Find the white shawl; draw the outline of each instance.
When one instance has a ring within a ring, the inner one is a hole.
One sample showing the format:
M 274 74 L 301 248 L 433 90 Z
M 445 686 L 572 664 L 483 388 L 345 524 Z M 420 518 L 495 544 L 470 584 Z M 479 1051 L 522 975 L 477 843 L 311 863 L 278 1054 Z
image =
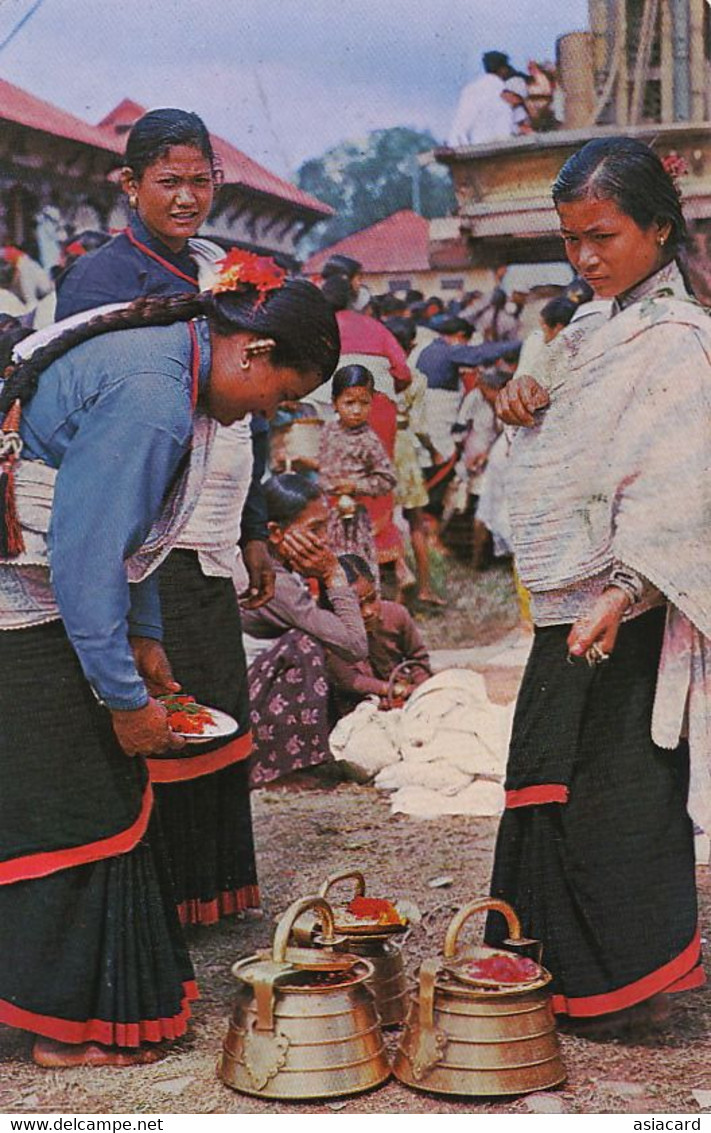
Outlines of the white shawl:
M 534 594 L 558 590 L 601 574 L 618 560 L 649 579 L 671 602 L 653 721 L 653 737 L 660 746 L 676 747 L 688 711 L 688 730 L 692 748 L 693 811 L 706 830 L 711 829 L 711 772 L 708 767 L 711 738 L 711 654 L 708 640 L 711 635 L 711 317 L 688 298 L 677 269 L 670 265 L 646 284 L 639 299 L 608 319 L 598 310 L 572 324 L 556 341 L 548 357 L 551 403 L 533 430 L 517 430 L 506 474 L 517 566 L 524 583 Z

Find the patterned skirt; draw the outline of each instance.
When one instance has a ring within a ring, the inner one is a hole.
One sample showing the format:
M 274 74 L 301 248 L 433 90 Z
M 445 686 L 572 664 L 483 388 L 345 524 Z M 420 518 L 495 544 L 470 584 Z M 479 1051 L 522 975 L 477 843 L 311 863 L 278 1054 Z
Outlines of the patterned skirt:
M 332 759 L 328 741 L 329 731 L 329 688 L 325 673 L 324 647 L 300 631 L 293 628 L 278 638 L 275 644 L 256 659 L 248 671 L 254 744 L 250 780 L 252 787 L 258 787 L 298 770 L 324 763 Z
M 109 715 L 92 693 L 59 621 L 35 628 L 0 633 L 0 776 L 0 955 L 0 1022 L 63 1042 L 132 1046 L 176 1037 L 186 1031 L 190 1000 L 198 993 L 172 897 L 172 889 L 159 829 L 151 817 L 152 795 L 144 760 L 126 757 L 115 739 Z
M 252 749 L 247 682 L 239 609 L 232 580 L 203 575 L 196 552 L 174 549 L 159 569 L 165 647 L 175 675 L 184 692 L 202 703 L 226 712 L 239 721 L 237 735 L 203 744 L 188 744 L 177 758 L 155 758 L 148 761 L 166 842 L 180 919 L 185 924 L 208 924 L 247 908 L 259 907 L 259 900 L 249 792 L 249 757 Z

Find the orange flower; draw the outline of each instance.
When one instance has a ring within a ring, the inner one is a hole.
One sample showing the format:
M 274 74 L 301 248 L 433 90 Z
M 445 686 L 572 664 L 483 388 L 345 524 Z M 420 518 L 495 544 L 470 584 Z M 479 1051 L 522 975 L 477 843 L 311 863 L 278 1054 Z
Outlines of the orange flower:
M 249 285 L 259 292 L 261 302 L 269 291 L 281 288 L 286 277 L 286 271 L 279 267 L 271 257 L 262 256 L 237 248 L 232 248 L 218 264 L 220 273 L 213 290 L 217 293 L 234 290 L 239 290 Z

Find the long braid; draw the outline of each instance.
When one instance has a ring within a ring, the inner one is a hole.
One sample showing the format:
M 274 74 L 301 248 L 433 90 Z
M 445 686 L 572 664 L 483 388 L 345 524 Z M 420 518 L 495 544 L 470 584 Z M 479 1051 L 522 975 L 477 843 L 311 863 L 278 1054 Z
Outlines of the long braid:
M 166 326 L 212 312 L 212 293 L 206 292 L 199 294 L 188 293 L 165 297 L 145 296 L 116 311 L 98 315 L 69 329 L 32 354 L 30 358 L 9 365 L 5 371 L 5 380 L 0 397 L 0 416 L 6 413 L 17 399 L 23 405 L 34 395 L 41 373 L 53 362 L 75 347 L 100 335 L 120 330 L 152 326 Z
M 224 334 L 245 332 L 258 337 L 274 338 L 273 364 L 318 371 L 325 381 L 336 367 L 340 349 L 337 323 L 332 310 L 315 287 L 303 280 L 287 280 L 265 297 L 259 285 L 263 273 L 256 282 L 235 280 L 235 286 L 214 294 L 210 291 L 163 297 L 142 297 L 114 311 L 89 318 L 33 352 L 30 358 L 6 365 L 0 400 L 0 558 L 15 558 L 25 550 L 22 529 L 17 511 L 14 488 L 14 469 L 21 451 L 20 408 L 34 396 L 42 372 L 65 353 L 97 336 L 119 330 L 166 326 L 202 315 L 207 316 L 213 329 Z

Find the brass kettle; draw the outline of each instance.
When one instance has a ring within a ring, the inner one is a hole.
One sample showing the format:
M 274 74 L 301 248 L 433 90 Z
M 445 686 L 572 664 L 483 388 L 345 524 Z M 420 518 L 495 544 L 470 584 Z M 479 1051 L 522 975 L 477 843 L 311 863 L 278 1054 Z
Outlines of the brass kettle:
M 372 977 L 372 965 L 366 960 L 337 949 L 344 941 L 335 935 L 332 907 L 321 897 L 309 897 L 293 902 L 277 925 L 271 952 L 258 952 L 239 961 L 231 969 L 239 984 L 237 998 L 217 1072 L 224 1083 L 242 1093 L 275 1099 L 323 1098 L 357 1093 L 382 1083 L 390 1074 L 374 999 L 366 982 Z M 317 949 L 288 946 L 295 920 L 314 909 L 324 930 Z
M 403 1083 L 418 1089 L 453 1095 L 510 1095 L 542 1090 L 560 1084 L 566 1076 L 560 1054 L 548 986 L 553 977 L 537 963 L 537 974 L 513 984 L 503 984 L 470 976 L 472 962 L 496 956 L 511 958 L 511 952 L 528 952 L 539 943 L 522 938 L 520 922 L 513 909 L 503 901 L 482 898 L 467 905 L 456 914 L 447 930 L 442 957 L 426 959 L 420 969 L 418 985 L 394 1061 L 393 1072 Z M 458 936 L 465 922 L 476 913 L 490 910 L 501 912 L 507 920 L 509 935 L 502 951 L 481 946 L 458 949 Z
M 343 935 L 343 944 L 336 947 L 368 960 L 374 969 L 367 982 L 374 994 L 382 1028 L 400 1026 L 404 1022 L 409 996 L 401 948 L 408 931 L 406 925 L 359 926 L 340 924 L 339 907 L 332 904 L 337 932 Z M 319 897 L 328 898 L 333 887 L 343 881 L 353 880 L 355 884 L 355 896 L 365 896 L 366 884 L 363 873 L 358 870 L 347 870 L 330 875 L 319 888 Z M 294 927 L 294 938 L 300 943 L 312 946 L 320 928 L 319 917 L 312 912 L 299 918 Z

